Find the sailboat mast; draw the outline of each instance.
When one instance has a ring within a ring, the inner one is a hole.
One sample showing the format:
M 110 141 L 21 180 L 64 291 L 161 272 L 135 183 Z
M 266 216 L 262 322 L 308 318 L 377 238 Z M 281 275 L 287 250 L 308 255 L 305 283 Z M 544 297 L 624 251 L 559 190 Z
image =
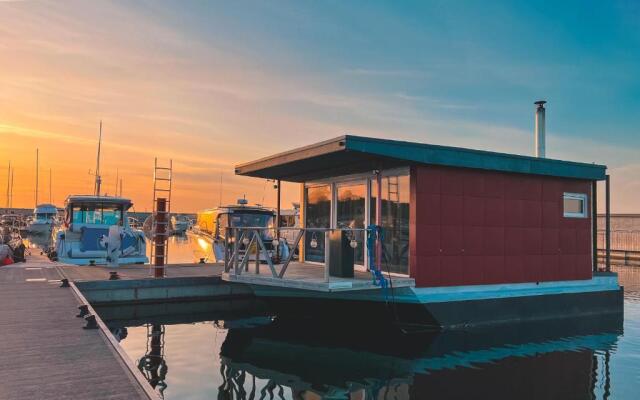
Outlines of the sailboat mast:
M 99 132 L 99 139 L 97 157 L 96 170 L 95 174 L 96 174 L 95 180 L 94 195 L 99 196 L 100 196 L 101 187 L 100 166 L 100 156 L 101 148 L 102 126 L 102 122 L 100 119 Z
M 9 161 L 8 171 L 7 182 L 6 202 L 6 207 L 9 208 L 10 202 L 10 191 L 11 171 L 11 161 Z
M 115 192 L 115 196 L 118 196 L 118 192 L 119 178 L 119 170 L 117 167 L 116 174 L 116 179 Z
M 13 197 L 14 179 L 14 169 L 12 169 L 11 172 L 11 181 L 10 196 L 10 200 L 9 207 L 12 208 L 13 208 Z
M 35 191 L 35 205 L 37 208 L 38 202 L 38 198 L 39 178 L 39 150 L 37 147 L 36 152 L 36 172 Z
M 119 185 L 119 196 L 122 197 L 122 188 L 123 182 L 122 178 L 120 178 Z

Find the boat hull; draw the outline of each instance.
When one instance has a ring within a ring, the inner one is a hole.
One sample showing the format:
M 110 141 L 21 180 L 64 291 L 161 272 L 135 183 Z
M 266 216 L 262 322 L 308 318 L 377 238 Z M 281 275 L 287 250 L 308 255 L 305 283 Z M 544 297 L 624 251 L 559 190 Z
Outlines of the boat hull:
M 409 288 L 361 290 L 346 292 L 324 292 L 260 285 L 251 285 L 255 295 L 263 299 L 278 313 L 291 316 L 307 316 L 334 321 L 374 320 L 381 319 L 402 325 L 452 330 L 489 325 L 507 324 L 528 321 L 538 321 L 597 315 L 623 314 L 623 288 L 618 285 L 615 273 L 608 276 L 599 276 L 584 282 L 561 282 L 536 289 L 537 284 L 504 285 L 500 288 L 492 287 L 470 289 L 466 287 L 436 288 Z

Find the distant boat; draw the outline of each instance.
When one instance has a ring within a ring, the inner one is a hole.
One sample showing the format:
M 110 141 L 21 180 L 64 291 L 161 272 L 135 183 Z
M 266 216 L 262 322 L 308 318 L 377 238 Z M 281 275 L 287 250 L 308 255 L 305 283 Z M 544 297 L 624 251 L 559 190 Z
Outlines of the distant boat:
M 266 228 L 261 232 L 260 236 L 265 246 L 270 253 L 274 251 L 273 242 L 273 230 L 275 217 L 275 213 L 271 209 L 259 206 L 248 206 L 246 200 L 240 199 L 237 205 L 224 206 L 211 209 L 207 209 L 197 213 L 197 219 L 192 231 L 197 234 L 211 241 L 213 246 L 213 251 L 216 263 L 224 260 L 224 249 L 225 237 L 229 228 L 244 228 L 248 227 L 261 228 Z M 243 255 L 248 251 L 255 251 L 255 248 L 248 249 L 248 243 L 239 243 L 239 254 Z M 228 246 L 233 246 L 234 238 L 230 237 L 226 239 Z M 264 255 L 260 254 L 260 260 L 265 262 Z M 250 256 L 250 258 L 255 260 L 255 256 Z
M 66 263 L 81 265 L 93 265 L 108 264 L 115 260 L 119 264 L 141 264 L 149 262 L 146 253 L 146 245 L 143 232 L 132 228 L 129 224 L 128 209 L 134 204 L 128 199 L 119 197 L 103 196 L 76 195 L 68 197 L 65 203 L 65 215 L 63 224 L 53 234 L 53 251 L 49 253 L 50 258 Z
M 183 234 L 187 231 L 190 226 L 190 220 L 184 216 L 176 215 L 171 216 L 171 230 L 172 234 L 179 235 Z
M 58 223 L 57 216 L 58 211 L 56 206 L 52 204 L 38 204 L 34 210 L 33 217 L 26 227 L 27 232 L 34 235 L 50 235 L 54 226 Z

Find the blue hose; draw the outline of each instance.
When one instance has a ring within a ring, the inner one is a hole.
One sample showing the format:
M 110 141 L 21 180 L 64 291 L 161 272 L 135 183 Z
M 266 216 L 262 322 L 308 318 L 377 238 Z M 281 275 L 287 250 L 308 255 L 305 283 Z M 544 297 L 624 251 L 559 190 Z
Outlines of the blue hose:
M 380 240 L 382 244 L 383 236 L 383 230 L 381 226 L 371 224 L 367 228 L 367 239 L 368 261 L 368 268 L 372 275 L 373 284 L 382 288 L 386 288 L 388 285 L 387 279 L 382 275 L 381 260 L 377 260 L 375 254 L 376 240 Z

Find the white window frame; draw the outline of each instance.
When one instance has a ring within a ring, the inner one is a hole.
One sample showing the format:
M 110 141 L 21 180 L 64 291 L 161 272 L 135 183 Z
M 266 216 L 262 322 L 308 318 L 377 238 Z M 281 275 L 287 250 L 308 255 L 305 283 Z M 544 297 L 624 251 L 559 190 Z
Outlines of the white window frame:
M 563 195 L 563 216 L 567 218 L 588 218 L 588 195 L 584 193 L 569 193 L 565 192 Z M 578 200 L 582 201 L 583 209 L 581 213 L 568 212 L 564 210 L 564 200 L 568 199 L 573 200 Z

